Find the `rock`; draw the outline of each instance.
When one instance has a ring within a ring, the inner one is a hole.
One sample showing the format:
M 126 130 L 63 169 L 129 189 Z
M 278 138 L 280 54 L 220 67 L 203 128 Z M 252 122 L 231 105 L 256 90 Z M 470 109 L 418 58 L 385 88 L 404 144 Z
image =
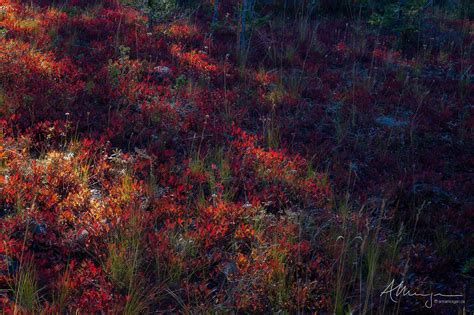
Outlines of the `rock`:
M 228 278 L 237 273 L 238 269 L 237 265 L 235 262 L 231 261 L 224 264 L 221 270 L 222 273 Z
M 165 195 L 169 190 L 169 188 L 167 187 L 156 186 L 153 190 L 154 198 L 158 199 Z
M 146 197 L 142 197 L 141 199 L 140 208 L 141 209 L 145 211 L 147 211 L 149 208 L 151 204 L 150 198 Z
M 89 236 L 89 232 L 85 229 L 83 229 L 79 235 L 78 237 L 78 241 L 83 241 Z
M 34 233 L 39 234 L 45 234 L 46 232 L 46 226 L 43 224 L 37 224 L 34 229 Z
M 156 81 L 161 81 L 166 78 L 168 78 L 172 76 L 172 71 L 169 67 L 165 66 L 156 66 L 158 67 L 154 67 L 152 72 L 151 73 L 151 77 Z
M 3 206 L 0 205 L 0 218 L 2 218 L 7 215 L 13 212 L 13 210 L 14 210 L 12 206 L 8 204 L 6 204 Z
M 412 193 L 419 196 L 425 198 L 429 198 L 433 202 L 444 202 L 455 201 L 457 198 L 442 188 L 438 186 L 420 182 L 418 182 L 413 185 L 412 189 Z
M 47 228 L 45 224 L 43 223 L 39 223 L 34 219 L 32 219 L 29 223 L 31 224 L 33 233 L 36 234 L 45 234 L 47 230 Z
M 91 199 L 96 200 L 101 200 L 102 196 L 100 191 L 97 189 L 90 189 L 91 197 Z
M 0 274 L 12 274 L 16 272 L 18 268 L 18 264 L 19 265 L 17 260 L 9 256 L 4 254 L 0 254 L 0 262 L 1 260 L 0 267 Z
M 409 124 L 408 123 L 408 122 L 403 120 L 399 120 L 390 116 L 381 116 L 376 118 L 376 123 L 383 126 L 392 127 L 403 127 Z
M 225 262 L 223 263 L 219 273 L 217 275 L 216 280 L 215 278 L 216 282 L 219 286 L 222 286 L 226 284 L 229 285 L 235 284 L 235 281 L 233 281 L 233 277 L 238 273 L 238 269 L 237 264 L 233 261 L 228 261 L 230 262 Z

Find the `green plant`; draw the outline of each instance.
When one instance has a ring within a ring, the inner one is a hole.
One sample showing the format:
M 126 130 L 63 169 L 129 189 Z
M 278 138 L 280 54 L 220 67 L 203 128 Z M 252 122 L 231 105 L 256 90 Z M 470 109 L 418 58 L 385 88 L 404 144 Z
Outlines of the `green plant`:
M 107 263 L 110 277 L 120 288 L 129 290 L 135 287 L 137 280 L 136 278 L 141 261 L 141 238 L 142 224 L 139 214 L 132 213 L 125 225 L 119 228 L 115 233 L 109 244 L 109 253 Z
M 474 19 L 474 4 L 472 1 L 468 0 L 460 0 L 457 9 L 457 13 L 460 18 L 462 18 L 470 20 Z
M 336 276 L 336 281 L 334 285 L 333 298 L 334 299 L 333 308 L 335 314 L 345 314 L 347 306 L 347 293 L 349 288 L 350 282 L 346 280 L 347 274 L 347 269 L 353 269 L 354 258 L 353 251 L 350 249 L 353 248 L 352 243 L 354 241 L 352 228 L 348 219 L 350 210 L 348 200 L 347 200 L 337 205 L 336 210 L 342 218 L 342 224 L 340 230 L 333 228 L 330 232 L 335 240 L 336 244 L 339 248 L 339 256 L 337 257 Z M 357 274 L 355 271 L 353 274 Z
M 237 47 L 237 54 L 239 58 L 240 65 L 240 69 L 242 72 L 245 68 L 250 49 L 250 44 L 254 31 L 259 27 L 267 24 L 271 15 L 259 15 L 256 9 L 257 0 L 242 0 L 240 5 L 239 14 L 239 27 Z
M 110 83 L 113 87 L 117 87 L 119 83 L 120 74 L 121 74 L 120 70 L 116 63 L 113 63 L 112 60 L 109 60 L 108 66 L 107 71 L 108 69 L 108 79 Z
M 436 254 L 441 257 L 445 257 L 450 258 L 450 252 L 460 250 L 459 245 L 452 237 L 449 233 L 447 227 L 438 227 L 434 233 L 433 240 L 433 246 L 436 251 Z
M 462 270 L 462 272 L 466 274 L 471 272 L 474 271 L 474 257 L 472 257 L 466 261 L 463 265 Z
M 39 302 L 38 291 L 39 293 L 36 277 L 36 273 L 34 265 L 31 261 L 26 261 L 21 265 L 18 273 L 15 277 L 13 286 L 15 302 L 19 306 L 24 310 L 30 312 L 34 312 L 38 306 Z
M 282 253 L 277 250 L 271 250 L 270 258 L 271 257 L 276 260 L 281 267 L 274 270 L 271 276 L 271 286 L 269 298 L 271 302 L 272 307 L 275 312 L 281 312 L 286 309 L 291 295 L 291 281 L 289 281 L 288 276 L 289 273 L 287 269 L 286 262 L 286 256 Z
M 176 229 L 168 232 L 168 244 L 170 249 L 178 253 L 178 255 L 165 259 L 160 251 L 156 251 L 155 260 L 155 270 L 159 283 L 166 284 L 171 287 L 175 286 L 186 275 L 186 271 L 184 267 L 184 261 L 195 258 L 198 253 L 198 249 L 193 239 L 185 236 L 183 230 Z
M 410 6 L 408 7 L 396 4 L 390 4 L 385 7 L 382 12 L 376 12 L 371 15 L 369 22 L 373 25 L 378 26 L 395 31 L 399 36 L 399 40 L 408 40 L 415 33 L 419 31 L 418 13 L 419 7 L 414 7 Z M 399 44 L 403 44 L 400 41 Z
M 186 86 L 187 82 L 187 79 L 185 75 L 183 73 L 176 78 L 174 89 L 177 91 L 181 90 L 182 88 Z
M 225 151 L 224 152 L 224 148 L 217 148 L 213 153 L 208 156 L 206 163 L 207 172 L 209 175 L 209 179 L 208 183 L 210 187 L 211 192 L 214 194 L 218 192 L 218 184 L 222 185 L 222 198 L 228 201 L 232 199 L 234 193 L 231 186 L 232 175 L 230 167 L 230 163 Z
M 377 271 L 377 267 L 379 263 L 380 250 L 380 246 L 376 240 L 371 240 L 373 241 L 368 242 L 365 257 L 365 265 L 366 271 L 365 269 L 366 277 L 365 275 L 366 283 L 366 293 L 364 305 L 364 309 L 363 314 L 367 313 L 369 309 L 369 303 L 372 297 L 372 294 L 374 287 L 375 276 Z
M 142 314 L 146 313 L 148 306 L 148 302 L 147 302 L 150 298 L 151 292 L 148 292 L 148 290 L 144 290 L 143 286 L 139 282 L 128 289 L 127 299 L 125 305 L 121 313 L 125 315 Z
M 62 314 L 66 309 L 67 301 L 71 293 L 70 280 L 70 272 L 69 265 L 68 265 L 64 273 L 60 278 L 60 281 L 57 289 L 54 293 L 53 298 L 54 303 L 58 306 L 59 310 Z
M 150 26 L 153 26 L 156 21 L 162 20 L 171 16 L 178 8 L 178 4 L 177 0 L 146 0 L 145 9 L 148 13 L 149 23 Z

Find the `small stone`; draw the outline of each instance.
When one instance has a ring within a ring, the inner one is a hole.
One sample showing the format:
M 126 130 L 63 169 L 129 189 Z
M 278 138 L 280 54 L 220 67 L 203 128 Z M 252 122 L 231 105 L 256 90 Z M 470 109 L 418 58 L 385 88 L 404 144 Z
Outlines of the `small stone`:
M 91 195 L 91 199 L 96 200 L 100 200 L 101 198 L 101 192 L 97 189 L 91 189 L 90 191 Z
M 2 275 L 8 274 L 12 274 L 16 272 L 18 268 L 18 262 L 15 258 L 11 258 L 10 256 L 4 254 L 0 254 L 0 260 L 3 260 L 3 263 L 0 264 L 0 274 L 4 274 Z M 2 268 L 5 266 L 7 268 Z
M 46 232 L 46 225 L 43 223 L 39 223 L 35 220 L 34 219 L 30 221 L 30 224 L 32 224 L 33 229 L 32 229 L 34 234 L 45 234 Z
M 399 120 L 394 118 L 390 116 L 381 116 L 375 119 L 377 124 L 389 127 L 402 127 L 407 125 L 408 123 L 407 121 Z
M 172 71 L 169 67 L 165 66 L 158 66 L 153 68 L 152 77 L 157 80 L 161 80 L 172 75 Z
M 81 241 L 85 240 L 89 235 L 89 232 L 87 230 L 83 229 L 79 235 L 78 240 Z
M 235 262 L 231 261 L 224 264 L 221 271 L 222 271 L 222 273 L 226 275 L 226 277 L 232 276 L 233 274 L 237 273 L 238 269 L 238 268 Z

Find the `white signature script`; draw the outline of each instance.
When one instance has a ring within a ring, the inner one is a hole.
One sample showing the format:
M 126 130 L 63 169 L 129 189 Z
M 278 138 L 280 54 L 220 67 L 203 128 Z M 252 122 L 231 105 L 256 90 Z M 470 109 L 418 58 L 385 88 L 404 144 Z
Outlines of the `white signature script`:
M 403 281 L 396 285 L 395 284 L 395 280 L 392 280 L 380 295 L 381 296 L 388 294 L 390 300 L 396 303 L 398 298 L 402 296 L 417 297 L 423 297 L 427 299 L 424 304 L 426 308 L 432 308 L 433 304 L 433 299 L 436 303 L 438 297 L 447 298 L 460 298 L 464 295 L 447 295 L 439 293 L 420 293 L 411 291 L 404 283 Z

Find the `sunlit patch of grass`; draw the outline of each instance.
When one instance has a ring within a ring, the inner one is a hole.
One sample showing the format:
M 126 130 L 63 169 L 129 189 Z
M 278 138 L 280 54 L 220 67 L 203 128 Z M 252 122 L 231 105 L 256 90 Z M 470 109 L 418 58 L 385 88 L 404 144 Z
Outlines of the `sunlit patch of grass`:
M 73 275 L 67 269 L 57 283 L 45 283 L 57 292 L 39 297 L 37 291 L 44 265 L 21 264 L 8 299 L 22 311 L 37 312 L 39 301 L 49 306 L 52 301 L 62 313 L 77 301 L 77 292 L 102 295 L 105 307 L 127 314 L 154 312 L 217 313 L 292 313 L 294 303 L 308 299 L 337 314 L 354 312 L 370 313 L 372 306 L 378 307 L 377 286 L 399 271 L 402 243 L 407 241 L 405 223 L 418 220 L 414 201 L 400 201 L 404 214 L 384 219 L 384 207 L 361 204 L 367 200 L 411 196 L 415 178 L 446 187 L 455 202 L 446 206 L 448 219 L 467 196 L 456 188 L 465 175 L 465 154 L 444 154 L 461 151 L 469 136 L 470 105 L 466 105 L 473 71 L 468 62 L 472 44 L 464 46 L 469 33 L 462 35 L 448 23 L 461 21 L 428 21 L 434 28 L 410 44 L 413 51 L 394 51 L 397 39 L 389 30 L 372 29 L 362 20 L 319 18 L 322 2 L 342 12 L 342 5 L 320 0 L 316 18 L 306 1 L 290 1 L 267 15 L 267 4 L 259 2 L 242 32 L 243 46 L 235 48 L 244 6 L 232 7 L 215 0 L 214 29 L 207 29 L 212 7 L 209 1 L 191 12 L 192 18 L 169 22 L 184 1 L 153 1 L 146 3 L 124 0 L 128 4 L 146 11 L 97 2 L 95 6 L 62 5 L 70 14 L 18 4 L 0 7 L 0 19 L 15 16 L 0 30 L 6 58 L 1 65 L 0 122 L 12 138 L 27 138 L 42 153 L 30 159 L 28 146 L 20 157 L 10 155 L 13 145 L 4 143 L 0 133 L 0 216 L 6 223 L 5 241 L 14 243 L 17 230 L 37 201 L 36 216 L 46 228 L 35 234 L 29 253 L 43 250 L 43 241 L 53 248 L 52 268 L 63 269 L 64 255 L 83 260 L 83 249 L 102 264 L 90 291 L 80 282 L 75 290 L 68 288 Z M 465 232 L 455 221 L 434 231 L 424 225 L 417 238 L 444 265 L 452 259 L 473 271 L 469 252 L 451 257 L 448 250 L 457 251 Z M 88 158 L 89 152 L 67 148 L 69 129 L 54 138 L 62 119 L 78 128 L 71 143 L 85 136 L 97 137 L 104 160 Z M 402 130 L 379 123 L 373 114 L 404 118 Z M 116 154 L 108 155 L 111 147 L 128 147 L 128 152 L 115 160 Z M 168 77 L 154 77 L 157 64 L 166 65 Z M 431 145 L 438 146 L 446 161 L 430 155 Z M 173 4 L 172 16 L 158 10 L 164 3 Z M 21 43 L 37 31 L 41 32 L 37 43 Z M 237 144 L 236 129 L 251 136 Z M 300 313 L 316 311 L 304 301 Z M 61 117 L 63 109 L 83 111 Z M 327 166 L 308 162 L 312 155 Z M 343 184 L 349 163 L 348 189 Z M 161 295 L 153 296 L 153 286 L 158 285 Z M 162 25 L 151 25 L 165 15 Z M 154 222 L 151 228 L 141 215 Z M 241 294 L 243 311 L 236 301 Z M 298 290 L 306 288 L 300 301 Z M 66 152 L 54 151 L 57 144 Z M 150 240 L 157 248 L 146 246 Z

